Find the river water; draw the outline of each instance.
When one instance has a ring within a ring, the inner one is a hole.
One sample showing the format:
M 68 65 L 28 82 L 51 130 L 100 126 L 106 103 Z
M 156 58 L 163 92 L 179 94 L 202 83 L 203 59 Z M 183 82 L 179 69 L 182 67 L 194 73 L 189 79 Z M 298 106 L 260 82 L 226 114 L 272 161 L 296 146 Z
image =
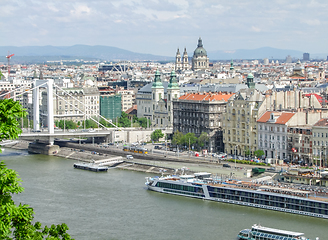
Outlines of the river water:
M 73 165 L 74 161 L 58 157 L 41 155 L 31 155 L 24 151 L 6 149 L 0 155 L 0 159 L 4 161 L 8 167 L 17 171 L 23 181 L 24 192 L 14 196 L 15 201 L 30 205 L 35 211 L 35 219 L 45 225 L 64 223 L 68 224 L 70 235 L 77 240 L 104 239 L 126 239 L 157 240 L 172 239 L 235 240 L 240 229 L 249 228 L 256 223 L 264 226 L 293 231 L 304 232 L 306 236 L 312 239 L 319 236 L 321 240 L 328 239 L 327 220 L 240 206 L 164 194 L 148 191 L 145 187 L 145 177 L 150 175 L 145 173 L 114 169 L 110 170 L 106 173 L 97 173 L 74 169 Z

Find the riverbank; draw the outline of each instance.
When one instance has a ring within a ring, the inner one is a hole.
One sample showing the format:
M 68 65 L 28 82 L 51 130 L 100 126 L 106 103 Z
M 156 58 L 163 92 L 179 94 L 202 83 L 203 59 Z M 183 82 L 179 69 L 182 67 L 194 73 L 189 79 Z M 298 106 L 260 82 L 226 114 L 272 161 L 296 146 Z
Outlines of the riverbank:
M 88 148 L 88 150 L 81 149 L 70 147 L 61 147 L 59 152 L 53 155 L 63 158 L 85 162 L 90 162 L 112 158 L 118 156 L 111 153 L 99 153 L 96 146 L 93 147 L 89 146 L 88 147 L 84 146 L 84 148 Z M 159 166 L 154 162 L 153 164 L 148 163 L 144 163 L 129 161 L 123 159 L 123 162 L 115 166 L 115 168 L 124 170 L 137 171 L 158 174 L 179 174 L 179 169 L 177 173 L 175 168 Z M 18 141 L 6 141 L 2 147 L 4 148 L 8 148 L 20 150 L 28 150 L 28 146 L 30 142 L 28 141 L 16 140 Z M 119 155 L 125 154 L 124 152 Z
M 137 171 L 157 174 L 158 175 L 164 175 L 181 174 L 183 170 L 184 173 L 207 172 L 220 176 L 223 178 L 233 178 L 243 180 L 248 179 L 246 175 L 247 169 L 250 166 L 241 166 L 226 168 L 220 163 L 202 158 L 190 158 L 187 156 L 182 156 L 178 157 L 174 156 L 166 156 L 155 154 L 146 154 L 128 153 L 117 147 L 107 148 L 101 145 L 83 144 L 73 143 L 64 141 L 56 143 L 56 144 L 60 145 L 60 149 L 53 156 L 79 161 L 88 162 L 113 158 L 118 156 L 122 157 L 123 162 L 119 164 L 115 164 L 115 168 L 126 170 Z M 20 150 L 27 150 L 30 142 L 18 140 L 12 142 L 10 145 L 9 140 L 4 147 L 8 147 Z M 126 159 L 126 154 L 132 154 L 134 158 L 133 160 Z M 257 177 L 264 177 L 262 175 Z

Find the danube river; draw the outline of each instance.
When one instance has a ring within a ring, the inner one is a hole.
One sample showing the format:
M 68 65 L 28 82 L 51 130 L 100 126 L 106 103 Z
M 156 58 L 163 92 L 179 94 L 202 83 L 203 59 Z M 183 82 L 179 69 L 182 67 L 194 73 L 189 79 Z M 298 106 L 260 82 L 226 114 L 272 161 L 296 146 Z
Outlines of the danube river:
M 256 223 L 264 226 L 300 232 L 304 232 L 306 236 L 312 239 L 320 236 L 320 240 L 328 239 L 327 226 L 328 220 L 246 207 L 164 194 L 148 191 L 145 187 L 145 177 L 149 175 L 144 173 L 113 169 L 105 173 L 97 173 L 74 169 L 73 165 L 74 161 L 51 156 L 37 155 L 30 155 L 25 151 L 5 149 L 0 156 L 7 166 L 17 171 L 23 181 L 24 193 L 14 196 L 15 201 L 30 205 L 35 210 L 35 220 L 47 225 L 65 223 L 70 227 L 69 234 L 77 240 L 104 239 L 123 239 L 160 240 L 172 239 L 235 240 L 240 229 L 249 228 Z

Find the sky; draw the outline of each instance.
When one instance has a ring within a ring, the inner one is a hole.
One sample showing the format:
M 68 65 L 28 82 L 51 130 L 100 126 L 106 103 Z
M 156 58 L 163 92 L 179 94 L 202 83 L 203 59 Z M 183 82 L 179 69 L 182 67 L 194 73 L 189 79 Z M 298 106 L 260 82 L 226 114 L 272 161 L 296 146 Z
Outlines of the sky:
M 231 51 L 238 49 L 254 49 L 262 47 L 269 47 L 296 50 L 313 53 L 328 52 L 328 16 L 328 0 L 178 0 L 0 0 L 0 46 L 70 46 L 78 44 L 112 46 L 136 52 L 167 56 L 174 56 L 179 46 L 181 52 L 186 46 L 189 56 L 197 46 L 198 38 L 202 37 L 204 48 L 208 51 L 214 51 L 218 50 Z

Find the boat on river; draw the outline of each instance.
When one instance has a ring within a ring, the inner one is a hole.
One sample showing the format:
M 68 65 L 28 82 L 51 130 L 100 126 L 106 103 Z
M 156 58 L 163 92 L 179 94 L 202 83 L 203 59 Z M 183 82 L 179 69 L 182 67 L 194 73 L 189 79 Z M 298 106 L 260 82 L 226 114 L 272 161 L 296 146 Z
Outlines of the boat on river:
M 79 169 L 91 171 L 96 172 L 101 172 L 108 171 L 108 167 L 106 166 L 102 166 L 97 164 L 91 163 L 74 163 L 74 168 Z
M 210 173 L 203 172 L 190 175 L 151 177 L 146 178 L 146 184 L 148 189 L 157 192 L 197 198 L 201 199 L 252 207 L 303 215 L 320 218 L 328 219 L 328 198 L 325 196 L 319 196 L 309 191 L 307 191 L 279 186 L 274 186 L 250 182 L 238 181 L 223 181 L 212 177 Z
M 254 225 L 253 225 L 251 229 L 245 229 L 240 231 L 238 235 L 238 239 L 241 240 L 311 240 L 304 236 L 304 233 L 296 232 L 289 231 L 271 228 L 265 227 L 256 224 Z M 316 238 L 316 240 L 319 240 L 319 238 Z

